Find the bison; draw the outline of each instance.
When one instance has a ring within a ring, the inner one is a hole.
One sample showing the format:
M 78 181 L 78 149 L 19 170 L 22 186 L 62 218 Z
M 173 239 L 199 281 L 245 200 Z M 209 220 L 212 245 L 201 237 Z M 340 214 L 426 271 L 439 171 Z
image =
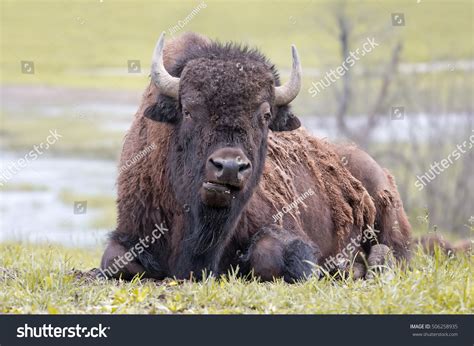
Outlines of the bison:
M 263 281 L 278 278 L 291 282 L 319 274 L 317 268 L 325 268 L 329 271 L 355 269 L 356 277 L 364 277 L 368 265 L 381 264 L 389 251 L 397 261 L 409 260 L 410 227 L 393 177 L 366 153 L 353 145 L 337 145 L 312 136 L 303 128 L 289 106 L 300 90 L 302 69 L 296 47 L 292 46 L 292 68 L 288 83 L 281 84 L 277 70 L 258 50 L 230 43 L 224 45 L 194 33 L 187 33 L 165 44 L 163 33 L 154 50 L 150 83 L 143 96 L 142 102 L 124 142 L 120 166 L 133 162 L 118 175 L 118 224 L 111 236 L 101 262 L 101 268 L 109 276 L 129 279 L 140 273 L 155 280 L 168 277 L 201 279 L 204 273 L 220 275 L 235 267 L 243 276 L 252 273 Z M 151 145 L 155 149 L 139 160 L 133 159 Z M 159 225 L 166 230 L 155 236 Z

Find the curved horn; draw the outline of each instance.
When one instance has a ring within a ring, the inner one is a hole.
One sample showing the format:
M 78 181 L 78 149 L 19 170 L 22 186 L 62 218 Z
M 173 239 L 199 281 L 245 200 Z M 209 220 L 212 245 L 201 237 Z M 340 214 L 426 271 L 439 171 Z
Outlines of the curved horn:
M 163 63 L 163 57 L 164 39 L 165 33 L 163 32 L 160 37 L 157 43 L 153 54 L 151 70 L 151 77 L 154 83 L 158 88 L 161 93 L 176 99 L 178 98 L 179 82 L 179 78 L 171 76 L 166 70 Z
M 301 78 L 302 70 L 300 61 L 298 53 L 295 45 L 292 45 L 292 60 L 293 58 L 292 68 L 290 76 L 290 80 L 284 85 L 275 87 L 275 102 L 277 106 L 287 105 L 297 96 L 301 88 Z

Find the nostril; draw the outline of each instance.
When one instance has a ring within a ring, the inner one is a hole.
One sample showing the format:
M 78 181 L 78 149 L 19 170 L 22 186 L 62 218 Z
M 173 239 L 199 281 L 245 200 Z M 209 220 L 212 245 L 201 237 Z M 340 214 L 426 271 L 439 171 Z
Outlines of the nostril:
M 211 158 L 209 160 L 211 164 L 219 170 L 222 170 L 223 168 L 223 163 L 220 161 L 216 159 L 215 160 Z
M 242 172 L 247 170 L 250 169 L 251 166 L 250 163 L 241 163 L 239 167 L 239 172 Z

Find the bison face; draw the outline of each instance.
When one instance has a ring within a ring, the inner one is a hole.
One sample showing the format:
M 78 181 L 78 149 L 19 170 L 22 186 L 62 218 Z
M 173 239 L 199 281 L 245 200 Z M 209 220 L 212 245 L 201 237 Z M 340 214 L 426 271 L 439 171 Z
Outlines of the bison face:
M 296 50 L 293 46 L 293 70 L 289 82 L 281 87 L 271 64 L 264 59 L 258 59 L 247 51 L 228 51 L 223 47 L 215 48 L 217 53 L 206 54 L 186 61 L 179 72 L 180 78 L 170 76 L 163 66 L 163 35 L 155 50 L 152 68 L 152 78 L 160 92 L 157 103 L 146 110 L 144 115 L 151 119 L 174 124 L 173 141 L 169 155 L 173 181 L 178 198 L 188 205 L 220 209 L 243 205 L 250 197 L 261 176 L 265 160 L 268 130 L 290 130 L 299 127 L 299 120 L 290 113 L 287 105 L 297 94 L 300 88 L 300 76 L 301 70 Z
M 220 208 L 229 207 L 235 202 L 246 200 L 257 183 L 265 161 L 267 135 L 270 121 L 272 117 L 272 106 L 274 98 L 272 75 L 264 65 L 254 64 L 244 61 L 228 61 L 201 59 L 188 63 L 181 76 L 179 112 L 181 117 L 177 124 L 176 141 L 177 147 L 181 148 L 185 170 L 194 172 L 201 202 L 207 206 Z

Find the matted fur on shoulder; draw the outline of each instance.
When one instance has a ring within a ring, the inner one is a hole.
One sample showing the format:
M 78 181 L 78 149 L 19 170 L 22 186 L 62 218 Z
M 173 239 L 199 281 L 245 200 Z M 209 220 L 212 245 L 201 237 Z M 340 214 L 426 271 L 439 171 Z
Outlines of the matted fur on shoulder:
M 368 225 L 373 226 L 375 218 L 375 207 L 371 198 L 366 190 L 358 180 L 343 166 L 339 157 L 332 149 L 330 143 L 312 136 L 303 128 L 289 132 L 275 132 L 270 134 L 268 140 L 268 153 L 262 180 L 260 184 L 261 190 L 268 201 L 278 210 L 289 204 L 299 195 L 295 186 L 295 172 L 302 169 L 310 174 L 311 181 L 314 182 L 314 190 L 319 191 L 326 199 L 331 208 L 332 216 L 338 238 L 341 246 L 350 234 L 353 225 L 361 230 Z M 290 210 L 289 214 L 301 225 L 298 214 Z M 303 207 L 307 207 L 303 201 Z

